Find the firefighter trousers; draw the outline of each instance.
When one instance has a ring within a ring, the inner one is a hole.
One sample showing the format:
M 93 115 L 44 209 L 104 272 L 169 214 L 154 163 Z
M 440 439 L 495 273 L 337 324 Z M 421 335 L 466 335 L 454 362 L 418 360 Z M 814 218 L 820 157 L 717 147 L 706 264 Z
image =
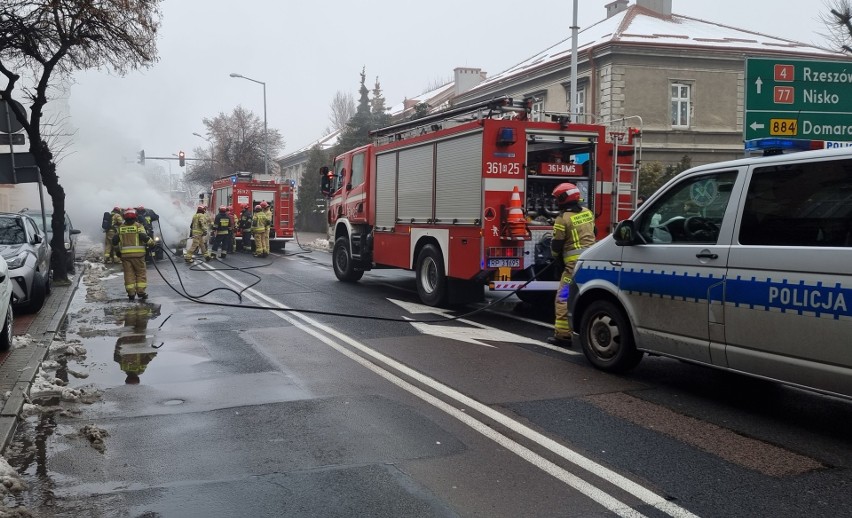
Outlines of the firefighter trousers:
M 115 252 L 117 247 L 113 247 L 112 240 L 115 234 L 115 230 L 110 230 L 105 232 L 104 253 L 104 263 L 107 264 L 120 262 Z
M 254 255 L 258 256 L 268 254 L 269 250 L 268 246 L 269 242 L 268 235 L 268 231 L 262 231 L 258 232 L 252 232 L 255 244 L 255 250 Z
M 198 235 L 193 235 L 191 245 L 185 251 L 184 258 L 187 262 L 192 261 L 194 255 L 196 251 L 199 251 L 204 258 L 208 258 L 210 255 L 207 248 L 206 237 L 198 233 Z
M 576 258 L 566 263 L 561 277 L 559 287 L 556 293 L 555 300 L 555 312 L 554 335 L 557 339 L 566 340 L 571 340 L 571 330 L 568 315 L 568 308 L 569 288 L 577 261 Z
M 231 247 L 231 234 L 225 234 L 223 235 L 217 235 L 214 239 L 214 243 L 211 251 L 215 256 L 218 249 L 222 255 L 226 255 L 230 251 Z
M 126 291 L 129 296 L 145 295 L 147 287 L 147 273 L 144 255 L 137 257 L 122 257 L 121 260 Z

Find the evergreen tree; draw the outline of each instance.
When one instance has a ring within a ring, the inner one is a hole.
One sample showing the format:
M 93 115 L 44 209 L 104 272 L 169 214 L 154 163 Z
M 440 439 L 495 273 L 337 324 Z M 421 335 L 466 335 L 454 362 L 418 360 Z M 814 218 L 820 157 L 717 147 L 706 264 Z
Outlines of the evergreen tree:
M 389 125 L 391 118 L 388 113 L 378 77 L 377 75 L 374 87 L 372 92 L 373 96 L 371 100 L 371 111 L 373 119 L 373 129 L 379 129 Z
M 362 69 L 359 93 L 360 95 L 355 115 L 349 120 L 339 139 L 338 152 L 343 152 L 368 143 L 371 141 L 369 132 L 372 128 L 372 122 L 371 105 L 369 97 L 369 91 L 365 84 L 365 69 Z

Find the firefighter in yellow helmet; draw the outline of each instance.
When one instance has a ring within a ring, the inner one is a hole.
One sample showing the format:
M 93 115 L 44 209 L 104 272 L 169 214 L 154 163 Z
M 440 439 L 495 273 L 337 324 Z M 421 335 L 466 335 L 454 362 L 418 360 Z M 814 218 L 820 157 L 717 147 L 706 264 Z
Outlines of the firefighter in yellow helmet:
M 192 219 L 190 227 L 190 233 L 192 240 L 192 244 L 185 250 L 184 258 L 187 263 L 191 263 L 196 251 L 200 252 L 206 261 L 209 261 L 212 257 L 207 248 L 206 238 L 210 225 L 210 221 L 206 213 L 206 207 L 203 205 L 199 205 Z
M 143 225 L 138 222 L 135 209 L 126 209 L 124 213 L 124 222 L 118 227 L 117 232 L 113 239 L 113 246 L 117 247 L 122 263 L 125 287 L 129 299 L 134 300 L 137 295 L 141 301 L 147 299 L 147 277 L 145 259 L 148 247 L 153 246 L 154 240 L 148 236 Z
M 104 255 L 104 264 L 120 263 L 117 253 L 117 248 L 113 247 L 113 238 L 116 234 L 118 227 L 122 225 L 124 221 L 121 208 L 116 205 L 111 211 L 109 225 L 105 230 Z
M 568 318 L 568 303 L 569 288 L 578 258 L 583 251 L 595 243 L 594 214 L 587 208 L 581 206 L 581 195 L 577 185 L 568 182 L 557 185 L 552 194 L 560 211 L 554 222 L 551 249 L 552 255 L 563 263 L 563 270 L 555 299 L 555 313 L 554 336 L 547 338 L 548 342 L 555 345 L 571 346 L 571 330 Z
M 263 245 L 263 237 L 265 233 L 268 237 L 268 229 L 266 225 L 266 218 L 259 203 L 254 208 L 251 230 L 253 239 L 255 244 L 255 248 L 254 257 L 265 257 Z

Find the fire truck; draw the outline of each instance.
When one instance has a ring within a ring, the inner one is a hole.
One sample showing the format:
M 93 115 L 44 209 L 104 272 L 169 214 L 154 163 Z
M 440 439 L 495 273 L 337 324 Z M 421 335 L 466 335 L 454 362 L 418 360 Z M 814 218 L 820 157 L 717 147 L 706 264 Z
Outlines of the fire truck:
M 398 268 L 415 271 L 418 294 L 423 303 L 433 306 L 482 301 L 484 285 L 495 291 L 515 291 L 522 300 L 534 303 L 552 303 L 561 270 L 548 266 L 553 222 L 559 211 L 551 194 L 558 184 L 571 181 L 581 189 L 585 203 L 595 213 L 597 235 L 603 239 L 619 220 L 626 219 L 636 208 L 641 132 L 624 124 L 598 125 L 571 123 L 568 114 L 544 114 L 548 121 L 530 121 L 532 101 L 503 98 L 459 108 L 373 131 L 374 142 L 341 154 L 324 176 L 322 190 L 329 196 L 328 221 L 333 239 L 333 270 L 340 281 L 355 282 L 373 268 Z
M 270 248 L 280 250 L 284 248 L 287 242 L 294 239 L 294 206 L 293 185 L 288 181 L 282 181 L 271 175 L 258 174 L 247 172 L 238 172 L 232 175 L 219 178 L 213 182 L 210 197 L 209 205 L 213 214 L 223 205 L 230 207 L 237 221 L 244 205 L 251 210 L 258 204 L 265 200 L 271 207 L 273 216 L 270 231 Z M 239 238 L 242 234 L 238 228 L 236 234 Z

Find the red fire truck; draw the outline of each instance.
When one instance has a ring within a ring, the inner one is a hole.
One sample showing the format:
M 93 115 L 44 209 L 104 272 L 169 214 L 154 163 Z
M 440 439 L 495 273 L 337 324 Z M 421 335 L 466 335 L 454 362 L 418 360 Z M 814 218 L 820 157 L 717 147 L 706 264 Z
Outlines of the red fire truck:
M 218 207 L 224 205 L 232 208 L 235 219 L 239 218 L 243 206 L 248 206 L 251 211 L 255 205 L 265 201 L 271 206 L 273 216 L 270 231 L 270 248 L 279 250 L 284 248 L 287 241 L 293 240 L 294 234 L 294 208 L 293 185 L 288 181 L 281 181 L 270 175 L 257 174 L 246 172 L 238 172 L 232 175 L 219 178 L 213 182 L 210 199 L 211 212 L 215 215 Z M 237 229 L 237 237 L 242 235 Z
M 557 210 L 551 192 L 561 182 L 572 182 L 580 188 L 586 203 L 595 214 L 598 236 L 602 238 L 635 210 L 641 132 L 633 128 L 572 123 L 566 114 L 546 114 L 550 121 L 529 121 L 531 100 L 519 102 L 504 98 L 417 119 L 373 132 L 375 142 L 341 154 L 323 180 L 323 190 L 330 196 L 328 218 L 333 237 L 333 270 L 340 281 L 358 281 L 366 270 L 391 267 L 415 271 L 419 297 L 427 305 L 481 301 L 485 284 L 495 291 L 516 291 L 537 272 L 543 272 L 517 293 L 521 300 L 552 303 L 560 272 L 545 266 L 550 257 L 549 242 Z

